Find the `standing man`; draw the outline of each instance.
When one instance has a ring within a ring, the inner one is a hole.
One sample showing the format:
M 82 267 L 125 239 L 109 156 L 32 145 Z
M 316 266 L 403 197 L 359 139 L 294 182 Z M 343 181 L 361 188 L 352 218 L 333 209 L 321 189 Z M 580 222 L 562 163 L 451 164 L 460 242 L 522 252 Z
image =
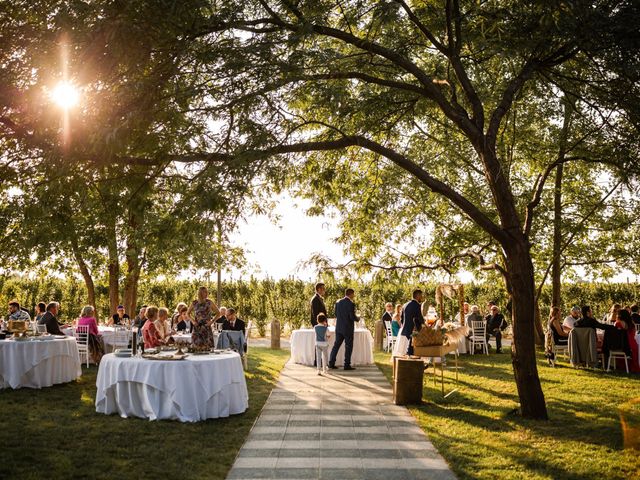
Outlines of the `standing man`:
M 354 337 L 354 323 L 359 320 L 355 313 L 355 304 L 353 300 L 355 293 L 352 288 L 347 288 L 345 292 L 345 297 L 337 302 L 335 306 L 336 320 L 336 336 L 334 345 L 332 349 L 329 361 L 329 368 L 336 369 L 335 365 L 337 354 L 343 342 L 345 343 L 345 347 L 344 370 L 356 370 L 351 365 L 351 359 Z
M 387 322 L 392 322 L 394 312 L 394 308 L 392 303 L 386 303 L 385 306 L 385 312 L 383 315 L 381 320 L 384 322 L 389 321 Z
M 408 339 L 409 345 L 407 353 L 411 356 L 413 354 L 412 333 L 414 329 L 420 331 L 424 323 L 424 318 L 422 315 L 421 303 L 424 302 L 424 297 L 423 292 L 419 289 L 413 290 L 412 300 L 405 304 L 403 310 L 403 326 L 400 334 Z
M 327 315 L 326 307 L 324 301 L 324 297 L 326 289 L 324 283 L 317 283 L 315 286 L 315 294 L 312 298 L 310 303 L 311 307 L 311 316 L 310 320 L 312 328 L 317 324 L 317 320 L 318 314 L 322 313 Z

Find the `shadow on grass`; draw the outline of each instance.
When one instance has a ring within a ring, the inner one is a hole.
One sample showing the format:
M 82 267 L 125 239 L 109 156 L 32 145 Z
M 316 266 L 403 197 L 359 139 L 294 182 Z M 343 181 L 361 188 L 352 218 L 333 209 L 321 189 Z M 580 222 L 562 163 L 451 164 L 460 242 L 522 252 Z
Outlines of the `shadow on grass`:
M 280 371 L 289 356 L 288 352 L 254 348 L 251 352 L 246 376 L 249 393 L 249 409 L 241 415 L 195 423 L 182 423 L 175 421 L 151 421 L 135 418 L 123 419 L 116 415 L 106 415 L 95 413 L 95 404 L 97 368 L 83 368 L 83 376 L 78 381 L 40 390 L 25 389 L 0 392 L 0 410 L 7 415 L 0 430 L 0 443 L 3 447 L 3 460 L 0 464 L 0 478 L 120 478 L 124 479 L 155 478 L 221 479 L 225 477 L 276 381 Z

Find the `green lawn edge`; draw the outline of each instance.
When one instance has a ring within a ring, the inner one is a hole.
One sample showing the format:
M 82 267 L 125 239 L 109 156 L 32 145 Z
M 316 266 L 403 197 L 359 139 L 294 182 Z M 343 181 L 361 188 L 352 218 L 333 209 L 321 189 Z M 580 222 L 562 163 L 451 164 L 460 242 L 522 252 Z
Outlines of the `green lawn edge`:
M 175 421 L 151 421 L 135 418 L 123 419 L 116 415 L 109 416 L 95 412 L 95 404 L 97 367 L 83 368 L 83 376 L 75 382 L 42 389 L 0 390 L 0 411 L 2 415 L 0 430 L 0 446 L 3 454 L 0 463 L 0 479 L 117 478 L 122 479 L 170 478 L 193 479 L 221 479 L 225 478 L 289 357 L 289 351 L 263 348 L 251 348 L 246 376 L 249 395 L 249 409 L 241 415 L 195 423 L 182 423 Z
M 528 421 L 514 413 L 518 406 L 510 354 L 487 355 L 460 356 L 458 391 L 443 400 L 439 384 L 434 388 L 432 376 L 425 375 L 423 386 L 423 405 L 407 407 L 459 479 L 596 480 L 628 480 L 640 478 L 640 452 L 623 448 L 623 437 L 619 410 L 632 399 L 640 396 L 640 376 L 571 368 L 568 364 L 559 363 L 555 369 L 548 366 L 541 354 L 537 363 L 546 399 L 550 421 Z M 389 354 L 375 352 L 376 363 L 391 383 L 392 371 Z M 454 372 L 445 370 L 445 391 L 453 388 Z M 640 419 L 636 409 L 635 424 L 640 429 Z M 453 359 L 449 357 L 449 366 L 453 366 Z

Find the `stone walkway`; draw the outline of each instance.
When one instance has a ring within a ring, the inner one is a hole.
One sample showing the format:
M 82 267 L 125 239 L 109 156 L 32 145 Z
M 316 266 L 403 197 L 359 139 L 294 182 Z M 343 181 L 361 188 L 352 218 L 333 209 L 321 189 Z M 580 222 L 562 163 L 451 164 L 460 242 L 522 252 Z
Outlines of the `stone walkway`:
M 356 371 L 333 370 L 329 376 L 318 376 L 314 368 L 289 363 L 283 370 L 278 384 L 271 394 L 228 475 L 227 479 L 318 479 L 443 480 L 455 480 L 453 473 L 405 407 L 392 404 L 392 387 L 376 366 L 358 367 Z

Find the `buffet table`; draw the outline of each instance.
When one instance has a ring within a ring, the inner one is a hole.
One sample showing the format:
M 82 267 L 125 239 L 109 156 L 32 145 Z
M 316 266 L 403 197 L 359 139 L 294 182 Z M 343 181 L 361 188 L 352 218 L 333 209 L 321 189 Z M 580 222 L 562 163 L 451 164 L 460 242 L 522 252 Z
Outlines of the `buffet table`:
M 104 355 L 100 364 L 97 380 L 96 411 L 100 413 L 109 414 L 117 413 L 124 418 L 132 416 L 153 420 L 162 419 L 171 419 L 186 422 L 193 422 L 243 413 L 248 407 L 248 393 L 242 363 L 239 355 L 233 351 L 219 354 L 199 355 L 189 355 L 186 359 L 177 361 L 164 360 L 151 360 L 138 357 L 118 357 L 113 354 Z
M 53 336 L 47 336 L 45 340 L 33 340 L 17 341 L 12 339 L 0 340 L 0 388 L 9 388 L 16 389 L 25 387 L 32 388 L 40 388 L 70 382 L 80 377 L 82 373 L 78 349 L 74 338 L 57 338 Z
M 315 358 L 315 331 L 312 329 L 301 329 L 292 331 L 290 342 L 291 342 L 291 358 L 294 363 L 313 366 Z M 355 329 L 353 349 L 351 360 L 351 366 L 364 365 L 369 365 L 374 363 L 373 350 L 373 338 L 368 329 Z M 344 366 L 344 342 L 338 352 L 336 360 L 336 366 Z M 335 327 L 329 327 L 329 331 L 331 335 L 328 339 L 329 347 L 329 355 L 335 342 Z

